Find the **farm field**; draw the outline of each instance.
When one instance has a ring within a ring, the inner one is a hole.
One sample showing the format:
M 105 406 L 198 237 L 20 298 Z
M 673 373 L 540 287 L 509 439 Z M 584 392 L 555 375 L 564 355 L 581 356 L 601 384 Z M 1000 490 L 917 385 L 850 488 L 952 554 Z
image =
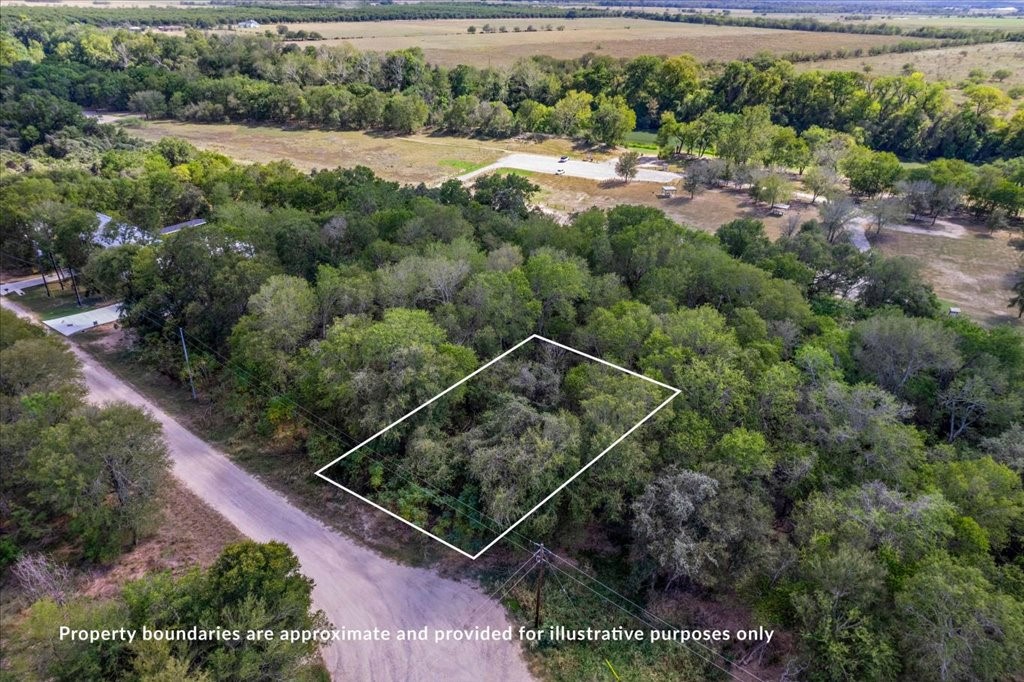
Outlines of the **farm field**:
M 861 18 L 850 18 L 855 15 L 839 13 L 817 13 L 813 14 L 786 12 L 773 12 L 767 15 L 744 9 L 732 9 L 729 14 L 734 17 L 750 17 L 759 16 L 771 19 L 792 18 L 804 19 L 813 17 L 824 23 L 841 21 L 855 26 L 881 24 L 895 25 L 908 30 L 920 27 L 950 27 L 970 29 L 1024 30 L 1024 17 L 1019 13 L 1001 16 L 925 15 L 907 14 L 903 15 L 881 14 L 860 15 Z M 651 12 L 662 12 L 661 8 L 650 8 Z
M 862 71 L 866 65 L 871 67 L 871 73 L 878 75 L 898 75 L 906 64 L 912 64 L 914 70 L 922 72 L 930 80 L 943 80 L 955 83 L 967 77 L 971 69 L 981 69 L 988 73 L 1004 68 L 1013 71 L 1012 75 L 1000 84 L 1004 89 L 1016 85 L 1024 85 L 1024 43 L 1014 42 L 999 43 L 941 48 L 905 54 L 892 54 L 801 63 L 795 66 L 800 70 L 845 70 Z
M 169 136 L 182 138 L 202 149 L 217 151 L 240 161 L 264 163 L 284 159 L 305 170 L 366 165 L 383 178 L 402 183 L 436 183 L 494 162 L 509 152 L 522 151 L 554 155 L 568 154 L 573 148 L 568 140 L 552 139 L 536 142 L 508 140 L 490 141 L 445 136 L 415 135 L 405 137 L 371 134 L 359 131 L 289 130 L 279 128 L 233 124 L 196 124 L 167 121 L 158 121 L 131 128 L 130 133 L 151 142 Z
M 287 24 L 291 30 L 317 31 L 328 39 L 316 45 L 347 43 L 360 50 L 384 51 L 420 47 L 430 62 L 448 66 L 466 63 L 482 67 L 508 65 L 521 58 L 542 55 L 558 58 L 575 58 L 587 53 L 627 58 L 648 54 L 658 55 L 691 54 L 701 61 L 723 61 L 752 56 L 758 53 L 814 52 L 829 49 L 855 49 L 900 42 L 899 36 L 843 34 L 672 23 L 631 18 L 571 19 L 433 20 L 421 21 L 302 23 Z M 256 29 L 239 29 L 237 33 L 260 33 L 274 27 L 261 27 Z M 497 30 L 504 27 L 507 32 L 482 33 L 485 22 Z M 477 28 L 475 35 L 466 32 L 471 25 Z M 537 30 L 527 33 L 528 25 Z

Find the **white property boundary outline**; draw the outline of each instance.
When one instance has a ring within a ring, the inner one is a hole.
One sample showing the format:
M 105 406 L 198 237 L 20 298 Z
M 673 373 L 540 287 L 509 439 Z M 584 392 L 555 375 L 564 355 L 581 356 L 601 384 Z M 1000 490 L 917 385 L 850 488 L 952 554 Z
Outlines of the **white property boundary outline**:
M 317 470 L 315 475 L 383 512 L 472 560 L 477 559 L 587 470 L 617 445 L 645 423 L 680 394 L 682 390 L 537 334 L 532 334 L 443 391 Z M 545 497 L 523 516 L 475 554 L 471 554 L 335 481 L 323 473 L 343 459 L 428 406 L 526 344 L 534 340 L 539 340 L 672 391 L 670 396 L 586 464 L 582 468 Z

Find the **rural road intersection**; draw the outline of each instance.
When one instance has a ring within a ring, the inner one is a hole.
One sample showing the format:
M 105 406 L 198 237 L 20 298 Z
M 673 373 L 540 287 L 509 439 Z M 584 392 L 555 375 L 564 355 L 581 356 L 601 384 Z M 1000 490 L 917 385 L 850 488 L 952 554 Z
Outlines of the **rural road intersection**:
M 173 418 L 99 364 L 72 342 L 70 346 L 82 366 L 90 401 L 98 404 L 118 400 L 146 409 L 162 425 L 176 477 L 248 537 L 260 542 L 278 540 L 288 544 L 301 562 L 302 573 L 314 579 L 313 606 L 323 610 L 335 628 L 405 630 L 474 628 L 506 628 L 509 624 L 501 607 L 474 586 L 441 577 L 429 570 L 405 566 L 384 558 L 335 531 L 303 512 L 234 463 L 229 458 L 177 423 Z M 321 651 L 334 680 L 358 680 L 366 682 L 474 681 L 515 682 L 532 680 L 517 642 L 444 643 L 435 645 L 432 641 L 335 642 Z M 23 316 L 32 316 L 23 308 L 3 298 L 2 305 Z M 475 614 L 468 624 L 466 617 Z

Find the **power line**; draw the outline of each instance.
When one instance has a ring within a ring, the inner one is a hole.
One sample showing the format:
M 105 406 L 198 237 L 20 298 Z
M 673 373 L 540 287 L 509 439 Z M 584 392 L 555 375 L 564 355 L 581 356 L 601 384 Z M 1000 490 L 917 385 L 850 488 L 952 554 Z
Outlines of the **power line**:
M 426 487 L 416 474 L 406 473 L 404 467 L 393 468 L 381 460 L 379 453 L 371 446 L 370 450 L 376 457 L 372 458 L 383 466 L 396 473 L 404 480 L 420 487 L 437 498 L 437 501 L 452 509 L 455 513 L 461 513 L 480 523 L 483 518 L 498 524 L 496 520 L 459 499 L 432 489 L 428 483 Z M 736 667 L 758 682 L 765 682 L 713 649 L 699 642 L 683 642 L 678 642 L 699 657 L 734 678 L 740 680 L 726 669 L 706 657 L 690 646 L 695 645 L 704 649 L 709 653 L 722 659 L 730 665 Z M 549 550 L 544 550 L 549 554 L 579 572 L 588 579 L 600 585 L 605 589 L 666 626 L 674 630 L 681 630 L 646 610 L 600 581 L 579 569 L 569 561 Z M 283 396 L 308 418 L 322 425 L 327 429 L 356 446 L 357 441 L 346 434 L 336 427 L 309 410 L 289 396 Z M 606 601 L 615 605 L 624 612 L 650 627 L 650 623 L 616 604 L 569 574 L 561 571 L 565 575 L 572 577 L 574 581 L 579 582 Z M 514 535 L 526 542 L 535 545 L 539 544 L 514 530 L 504 537 L 520 550 L 526 551 L 526 547 L 511 540 L 510 535 Z M 230 368 L 232 362 L 200 340 L 196 339 L 197 343 L 222 360 L 226 366 Z M 268 397 L 272 397 L 270 392 L 258 385 L 262 382 L 243 369 L 237 368 L 240 372 L 253 380 L 264 395 Z M 448 504 L 444 499 L 450 499 L 474 513 L 475 517 L 457 509 Z M 481 523 L 491 530 L 501 532 L 500 526 L 496 527 Z M 513 588 L 530 572 L 528 571 L 516 583 Z M 154 317 L 147 315 L 151 320 L 156 321 Z M 276 391 L 271 391 L 275 395 L 281 395 Z M 188 335 L 194 339 L 193 335 Z
M 537 551 L 506 580 L 500 590 L 528 564 L 538 565 L 538 561 L 550 566 L 559 573 L 585 587 L 599 597 L 649 627 L 650 623 L 597 591 L 571 574 L 564 571 L 547 559 L 547 554 L 557 559 L 656 621 L 675 630 L 679 629 L 622 595 L 599 580 L 583 571 L 566 559 L 542 547 Z M 352 444 L 358 445 L 354 439 L 291 397 L 271 388 L 262 386 L 264 382 L 188 332 L 188 337 L 222 362 L 225 367 L 241 374 L 249 380 L 249 385 L 267 398 L 284 397 L 308 420 L 324 428 Z M 460 500 L 426 485 L 415 474 L 407 473 L 403 467 L 385 462 L 377 451 L 371 445 L 370 452 L 377 456 L 371 458 L 398 475 L 406 482 L 416 485 L 433 496 L 436 500 L 456 513 L 463 513 L 473 522 L 496 532 L 501 532 L 500 524 L 495 527 L 483 522 L 484 518 L 498 525 L 498 521 Z M 706 662 L 721 670 L 734 679 L 739 679 L 732 673 L 687 645 L 694 644 L 725 661 L 759 682 L 764 682 L 736 663 L 729 660 L 720 653 L 698 642 L 683 642 L 678 642 Z M 527 551 L 524 546 L 514 541 L 510 536 L 514 535 L 525 542 L 538 546 L 535 542 L 514 530 L 504 537 L 519 550 Z M 160 329 L 165 330 L 166 320 L 162 320 L 145 311 L 136 310 L 132 312 L 148 319 Z M 520 576 L 511 586 L 504 590 L 504 594 L 511 592 L 532 572 L 532 568 Z M 451 499 L 472 513 L 457 509 L 445 500 Z M 184 341 L 186 333 L 179 327 L 179 333 Z M 12 256 L 30 265 L 36 265 L 19 257 Z M 568 598 L 568 594 L 559 580 L 560 585 Z M 504 599 L 503 594 L 498 600 Z
M 554 570 L 561 573 L 570 579 L 586 588 L 605 601 L 632 617 L 638 620 L 649 628 L 655 629 L 652 625 L 637 615 L 631 612 L 570 574 L 559 568 L 554 563 L 548 563 Z M 687 646 L 691 644 L 700 644 L 696 642 L 684 642 L 680 640 L 678 642 L 699 658 L 736 680 L 742 680 L 730 670 L 715 662 L 713 658 L 708 657 L 696 650 Z M 765 682 L 726 658 L 722 654 L 702 645 L 711 655 L 719 657 L 731 666 L 739 668 L 744 674 L 749 676 L 758 682 Z M 666 623 L 672 630 L 681 631 L 681 629 Z M 621 597 L 617 592 L 611 590 L 613 594 Z M 649 613 L 644 609 L 640 609 L 645 613 Z M 664 623 L 660 618 L 654 617 L 658 620 Z
M 470 506 L 463 501 L 437 490 L 412 473 L 406 472 L 405 468 L 398 465 L 394 468 L 384 461 L 371 444 L 367 444 L 374 455 L 373 459 L 389 470 L 398 475 L 405 481 L 416 485 L 436 498 L 438 502 L 495 532 L 502 532 L 501 527 L 483 523 L 482 518 L 497 524 L 496 520 L 481 511 Z M 305 416 L 354 445 L 358 442 L 334 425 L 324 420 L 289 396 L 280 396 L 280 392 L 262 387 L 262 381 L 236 365 L 234 369 L 249 378 L 265 397 L 283 397 Z M 764 682 L 718 652 L 698 642 L 683 642 L 678 642 L 706 662 L 721 670 L 735 679 L 740 679 L 712 660 L 708 659 L 689 645 L 696 645 L 727 662 L 731 666 L 735 666 L 758 682 Z M 593 577 L 580 570 L 569 561 L 549 550 L 544 550 L 548 553 L 625 601 L 673 630 L 679 629 L 648 611 Z M 605 597 L 569 574 L 561 571 L 565 575 L 582 584 L 606 601 L 650 627 L 648 622 Z M 221 360 L 226 367 L 231 368 L 233 362 L 191 334 L 187 334 L 194 341 Z M 514 535 L 527 543 L 538 546 L 536 542 L 514 530 L 504 537 L 518 549 L 527 552 L 527 548 L 511 539 L 510 535 Z M 453 507 L 444 500 L 450 499 L 469 510 L 472 515 Z M 515 588 L 530 571 L 526 572 L 508 591 Z M 158 323 L 163 323 L 147 313 L 142 313 L 151 320 Z M 549 562 L 557 571 L 559 569 Z M 533 560 L 532 555 L 527 563 Z

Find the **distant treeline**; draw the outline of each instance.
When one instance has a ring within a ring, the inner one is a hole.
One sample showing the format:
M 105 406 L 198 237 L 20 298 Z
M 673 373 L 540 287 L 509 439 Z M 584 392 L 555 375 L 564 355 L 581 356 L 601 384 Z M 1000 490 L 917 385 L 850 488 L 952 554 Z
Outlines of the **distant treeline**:
M 838 13 L 891 15 L 896 14 L 935 15 L 965 15 L 972 11 L 995 11 L 1008 5 L 1001 0 L 966 3 L 956 7 L 946 0 L 929 0 L 900 2 L 871 0 L 864 1 L 850 0 L 831 2 L 792 0 L 785 2 L 774 0 L 660 0 L 649 6 L 696 10 L 716 10 L 720 11 L 739 10 L 768 13 Z M 634 0 L 599 0 L 593 4 L 610 7 L 633 6 L 639 4 Z
M 610 15 L 606 10 L 578 9 L 549 6 L 529 6 L 466 4 L 375 5 L 352 8 L 293 6 L 264 6 L 189 8 L 163 7 L 159 8 L 19 7 L 16 12 L 5 13 L 1 23 L 6 26 L 12 19 L 23 17 L 36 24 L 43 22 L 76 23 L 99 26 L 139 25 L 144 26 L 174 25 L 207 28 L 249 20 L 270 24 L 285 22 L 355 22 L 401 20 L 545 18 L 564 18 L 601 17 Z
M 178 25 L 205 28 L 251 20 L 262 23 L 299 22 L 355 22 L 401 20 L 544 18 L 575 18 L 616 17 L 696 24 L 789 30 L 902 36 L 916 38 L 963 41 L 956 44 L 968 44 L 1024 40 L 1024 31 L 933 26 L 909 28 L 883 22 L 855 23 L 840 21 L 824 22 L 812 17 L 733 16 L 728 14 L 649 12 L 633 10 L 620 11 L 561 7 L 553 5 L 501 5 L 455 3 L 451 4 L 373 5 L 354 8 L 296 6 L 246 6 L 190 8 L 24 7 L 17 14 L 7 13 L 0 21 L 5 28 L 13 20 L 27 19 L 32 22 L 78 23 L 99 26 L 137 25 L 142 26 Z
M 874 78 L 858 71 L 798 73 L 790 62 L 767 56 L 706 68 L 690 57 L 643 56 L 628 61 L 592 55 L 566 61 L 539 57 L 499 70 L 462 65 L 448 69 L 429 64 L 419 48 L 383 53 L 360 53 L 349 48 L 287 45 L 272 37 L 192 32 L 188 36 L 67 26 L 40 27 L 23 22 L 10 35 L 0 34 L 0 57 L 6 89 L 0 124 L 7 146 L 24 151 L 66 126 L 66 103 L 102 110 L 134 110 L 150 118 L 170 117 L 201 122 L 245 121 L 349 129 L 378 129 L 407 134 L 431 126 L 455 132 L 505 138 L 522 132 L 554 134 L 613 145 L 634 128 L 657 130 L 668 112 L 681 122 L 693 122 L 709 111 L 736 115 L 751 107 L 766 106 L 773 124 L 792 128 L 797 135 L 815 126 L 853 135 L 868 147 L 910 159 L 956 158 L 975 163 L 1021 155 L 1024 150 L 1024 112 L 1006 118 L 1013 101 L 998 86 L 976 82 L 963 89 L 971 106 L 956 105 L 942 83 L 927 82 L 920 73 Z
M 634 18 L 683 23 L 809 31 L 864 34 L 895 35 L 917 38 L 964 40 L 974 43 L 1024 40 L 1024 31 L 933 26 L 908 28 L 882 22 L 861 24 L 840 21 L 824 22 L 812 17 L 778 18 L 759 16 L 738 16 L 715 14 L 687 13 L 664 13 L 660 14 L 640 11 L 626 11 L 621 15 Z

